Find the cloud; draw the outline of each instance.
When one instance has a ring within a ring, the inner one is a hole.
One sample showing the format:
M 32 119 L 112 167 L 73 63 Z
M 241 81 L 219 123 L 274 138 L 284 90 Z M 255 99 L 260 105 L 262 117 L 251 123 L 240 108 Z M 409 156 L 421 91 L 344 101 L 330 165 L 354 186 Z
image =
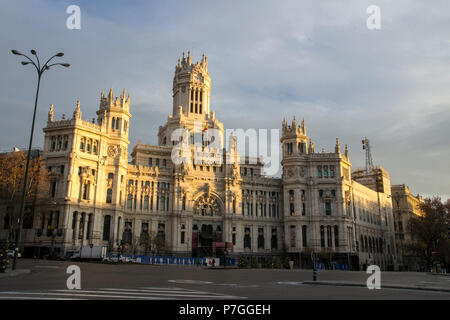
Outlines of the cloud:
M 3 1 L 0 16 L 0 34 L 4 49 L 0 53 L 3 69 L 0 85 L 0 104 L 7 115 L 0 119 L 0 149 L 26 145 L 34 96 L 35 80 L 31 69 L 22 67 L 19 60 L 7 51 L 13 47 L 24 51 L 35 47 L 43 57 L 62 50 L 71 68 L 50 70 L 44 77 L 41 90 L 34 146 L 43 146 L 43 134 L 41 129 L 45 124 L 49 104 L 54 103 L 56 116 L 71 115 L 77 99 L 81 100 L 83 118 L 95 116 L 101 89 L 108 90 L 111 86 L 118 95 L 124 87 L 130 93 L 132 118 L 130 125 L 131 148 L 139 139 L 146 143 L 156 143 L 157 129 L 172 111 L 171 90 L 174 67 L 182 52 L 191 49 L 194 58 L 199 59 L 203 52 L 207 54 L 212 81 L 211 106 L 226 128 L 280 128 L 282 119 L 305 118 L 307 130 L 319 149 L 333 150 L 336 136 L 344 144 L 349 143 L 351 160 L 356 168 L 364 165 L 364 154 L 360 144 L 363 136 L 368 136 L 372 144 L 374 161 L 390 171 L 392 183 L 406 183 L 413 192 L 450 196 L 450 174 L 448 168 L 450 137 L 450 90 L 450 47 L 449 2 L 444 0 L 433 2 L 433 6 L 420 1 L 376 1 L 381 10 L 381 31 L 371 31 L 366 28 L 366 9 L 373 1 L 352 0 L 345 5 L 337 1 L 192 1 L 184 3 L 177 1 L 36 1 Z M 74 3 L 81 7 L 82 30 L 65 29 L 66 7 Z

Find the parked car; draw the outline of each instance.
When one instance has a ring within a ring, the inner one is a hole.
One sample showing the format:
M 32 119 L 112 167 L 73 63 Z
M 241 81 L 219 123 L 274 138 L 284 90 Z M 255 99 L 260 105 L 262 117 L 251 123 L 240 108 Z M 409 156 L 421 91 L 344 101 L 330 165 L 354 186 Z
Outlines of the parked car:
M 8 250 L 8 257 L 12 259 L 13 257 L 14 259 L 14 250 Z M 18 252 L 18 256 L 16 257 L 21 258 L 21 254 L 22 253 Z

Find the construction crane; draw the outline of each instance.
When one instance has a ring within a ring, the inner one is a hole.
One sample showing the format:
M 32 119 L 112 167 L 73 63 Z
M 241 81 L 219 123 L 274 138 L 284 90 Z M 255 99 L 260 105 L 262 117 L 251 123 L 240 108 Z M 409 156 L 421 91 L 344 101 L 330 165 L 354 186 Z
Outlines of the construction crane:
M 363 150 L 367 151 L 366 152 L 365 159 L 365 166 L 366 174 L 370 174 L 373 171 L 374 167 L 371 153 L 370 149 L 370 145 L 369 141 L 367 137 L 364 137 L 363 141 L 362 139 Z

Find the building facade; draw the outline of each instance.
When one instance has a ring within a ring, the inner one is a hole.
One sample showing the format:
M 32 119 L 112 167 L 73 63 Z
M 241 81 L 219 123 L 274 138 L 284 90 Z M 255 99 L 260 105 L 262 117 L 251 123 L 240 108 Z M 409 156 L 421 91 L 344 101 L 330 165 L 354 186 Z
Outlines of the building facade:
M 409 188 L 403 184 L 399 185 L 393 185 L 391 189 L 393 201 L 392 200 L 393 206 L 395 225 L 395 234 L 397 246 L 397 252 L 400 260 L 399 267 L 404 270 L 413 271 L 419 271 L 420 267 L 420 260 L 416 257 L 408 250 L 408 246 L 413 243 L 414 238 L 409 226 L 409 222 L 410 218 L 416 215 L 421 215 L 420 205 L 423 201 L 422 197 L 418 194 L 414 195 L 410 192 Z
M 289 124 L 283 119 L 281 139 L 283 173 L 281 178 L 265 177 L 261 161 L 237 154 L 237 138 L 231 136 L 228 148 L 223 147 L 224 127 L 210 107 L 211 80 L 205 55 L 199 62 L 193 63 L 191 56 L 183 54 L 175 69 L 173 84 L 173 109 L 165 124 L 158 129 L 158 145 L 148 145 L 139 141 L 129 152 L 130 100 L 125 91 L 117 98 L 111 89 L 106 97 L 102 91 L 96 120 L 83 120 L 79 101 L 71 118 L 55 120 L 51 106 L 46 127 L 43 154 L 47 169 L 51 172 L 52 195 L 50 203 L 35 208 L 33 228 L 24 233 L 22 247 L 29 252 L 39 250 L 55 250 L 63 253 L 90 244 L 106 246 L 112 251 L 119 247 L 137 253 L 148 253 L 149 238 L 159 242 L 159 250 L 172 255 L 212 256 L 215 243 L 227 243 L 232 246 L 231 254 L 265 256 L 284 255 L 309 257 L 310 252 L 321 253 L 331 261 L 347 263 L 358 269 L 365 264 L 377 264 L 384 269 L 396 267 L 396 249 L 389 173 L 379 166 L 371 172 L 360 170 L 352 173 L 348 147 L 342 153 L 339 140 L 332 152 L 315 152 L 313 143 L 307 135 L 304 121 L 299 125 L 295 119 Z M 193 142 L 182 150 L 173 138 L 181 128 L 180 140 Z M 211 130 L 219 133 L 219 147 L 204 135 Z M 191 160 L 175 163 L 173 159 L 176 154 Z M 196 160 L 199 152 L 208 153 L 208 159 Z

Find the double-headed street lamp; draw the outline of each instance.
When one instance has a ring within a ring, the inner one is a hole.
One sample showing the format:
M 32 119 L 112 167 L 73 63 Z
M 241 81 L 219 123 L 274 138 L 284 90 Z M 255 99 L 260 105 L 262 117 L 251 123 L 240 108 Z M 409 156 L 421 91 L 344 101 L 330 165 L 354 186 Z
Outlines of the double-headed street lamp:
M 29 164 L 30 160 L 34 128 L 37 106 L 40 84 L 41 77 L 44 72 L 48 70 L 53 66 L 58 65 L 65 67 L 69 67 L 71 65 L 67 63 L 58 63 L 48 64 L 52 59 L 56 57 L 63 57 L 64 53 L 61 52 L 54 55 L 41 67 L 40 61 L 35 50 L 30 50 L 31 54 L 36 57 L 36 62 L 34 61 L 26 55 L 16 50 L 10 50 L 15 55 L 19 55 L 24 57 L 29 61 L 22 61 L 21 64 L 25 66 L 25 65 L 32 64 L 35 68 L 38 74 L 38 80 L 36 93 L 34 110 L 29 143 L 26 166 L 25 171 L 20 210 L 18 221 L 18 226 L 17 231 L 15 235 L 15 250 L 12 269 L 15 270 L 16 266 L 21 229 L 23 219 L 27 185 Z

